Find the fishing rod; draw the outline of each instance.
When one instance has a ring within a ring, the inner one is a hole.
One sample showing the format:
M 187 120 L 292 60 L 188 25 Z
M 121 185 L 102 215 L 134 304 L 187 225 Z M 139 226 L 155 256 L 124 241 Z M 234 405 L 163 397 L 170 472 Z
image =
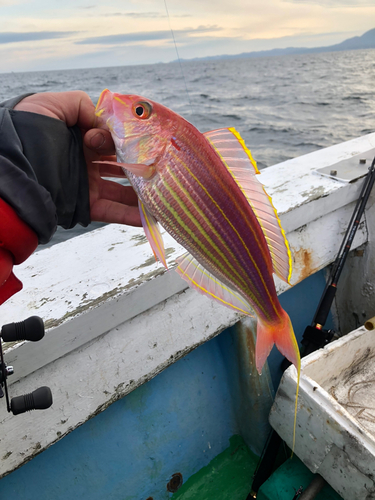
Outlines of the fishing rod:
M 312 324 L 305 329 L 302 340 L 301 357 L 305 356 L 322 347 L 332 340 L 333 334 L 331 330 L 326 331 L 323 328 L 325 324 L 337 291 L 337 285 L 342 272 L 353 241 L 358 228 L 375 181 L 375 156 L 364 182 L 358 199 L 339 250 L 338 254 L 333 264 L 330 275 L 313 319 Z
M 325 346 L 332 340 L 334 333 L 332 330 L 324 330 L 324 326 L 328 317 L 337 289 L 337 285 L 363 214 L 375 181 L 375 156 L 374 158 L 362 186 L 361 191 L 353 212 L 336 258 L 333 264 L 332 269 L 311 324 L 305 330 L 302 339 L 301 358 Z M 262 484 L 269 478 L 273 470 L 275 463 L 282 441 L 281 437 L 272 429 L 259 461 L 253 478 L 252 489 L 246 500 L 250 500 L 257 497 L 257 493 Z M 285 358 L 282 363 L 283 372 L 291 364 Z
M 167 4 L 167 0 L 164 0 L 164 3 L 170 29 L 175 49 L 183 81 L 184 81 L 185 89 L 188 99 L 190 107 L 190 111 L 193 119 L 193 108 L 192 103 L 188 89 L 186 80 L 181 61 L 175 36 L 172 26 L 172 25 Z
M 25 340 L 35 342 L 41 340 L 44 336 L 45 332 L 43 320 L 37 316 L 33 316 L 21 322 L 3 325 L 0 331 L 0 399 L 5 395 L 7 411 L 16 415 L 37 409 L 48 409 L 52 404 L 52 394 L 50 388 L 45 386 L 39 388 L 30 393 L 14 397 L 10 400 L 8 391 L 7 378 L 14 373 L 13 366 L 6 365 L 3 352 L 2 342 L 12 342 Z

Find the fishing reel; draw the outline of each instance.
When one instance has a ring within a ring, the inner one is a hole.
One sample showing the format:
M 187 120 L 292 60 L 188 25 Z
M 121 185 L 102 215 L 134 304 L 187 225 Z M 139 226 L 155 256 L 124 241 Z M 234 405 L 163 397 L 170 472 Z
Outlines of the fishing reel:
M 5 364 L 1 340 L 5 342 L 10 342 L 26 340 L 34 342 L 41 340 L 44 336 L 45 331 L 43 320 L 39 317 L 33 316 L 19 323 L 11 323 L 3 326 L 1 330 L 0 341 L 0 398 L 6 397 L 7 410 L 15 415 L 36 409 L 48 409 L 52 404 L 52 394 L 50 388 L 45 386 L 37 389 L 31 393 L 15 397 L 9 401 L 9 397 L 7 383 L 7 378 L 14 373 L 13 367 Z
M 304 357 L 317 350 L 324 347 L 333 340 L 337 333 L 333 330 L 327 330 L 317 326 L 307 326 L 304 332 L 301 343 L 301 357 Z

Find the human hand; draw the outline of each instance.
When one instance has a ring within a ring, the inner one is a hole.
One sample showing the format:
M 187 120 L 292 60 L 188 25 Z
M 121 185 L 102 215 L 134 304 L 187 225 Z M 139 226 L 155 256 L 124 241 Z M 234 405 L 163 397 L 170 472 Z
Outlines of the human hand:
M 31 112 L 40 114 L 64 121 L 68 127 L 76 125 L 81 129 L 83 140 L 83 147 L 88 173 L 89 182 L 90 212 L 91 220 L 96 221 L 114 223 L 120 223 L 135 226 L 141 226 L 137 197 L 133 189 L 129 186 L 123 186 L 115 182 L 103 179 L 103 177 L 126 177 L 121 168 L 114 165 L 107 165 L 95 163 L 97 161 L 116 161 L 114 144 L 110 133 L 106 130 L 95 128 L 95 107 L 88 95 L 82 91 L 68 91 L 70 92 L 36 94 L 26 97 L 15 106 L 15 110 Z

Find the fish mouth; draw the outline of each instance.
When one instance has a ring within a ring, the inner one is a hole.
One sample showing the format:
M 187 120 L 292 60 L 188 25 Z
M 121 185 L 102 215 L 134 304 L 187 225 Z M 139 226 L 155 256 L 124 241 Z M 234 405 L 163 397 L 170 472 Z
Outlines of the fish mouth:
M 96 117 L 97 117 L 96 124 L 100 126 L 105 125 L 107 121 L 106 118 L 113 113 L 113 93 L 107 89 L 106 89 L 101 92 L 94 112 Z M 103 116 L 104 113 L 107 116 Z
M 99 115 L 104 111 L 103 104 L 107 101 L 111 102 L 111 100 L 112 92 L 107 89 L 106 89 L 102 91 L 99 97 L 95 110 L 95 114 L 101 116 Z

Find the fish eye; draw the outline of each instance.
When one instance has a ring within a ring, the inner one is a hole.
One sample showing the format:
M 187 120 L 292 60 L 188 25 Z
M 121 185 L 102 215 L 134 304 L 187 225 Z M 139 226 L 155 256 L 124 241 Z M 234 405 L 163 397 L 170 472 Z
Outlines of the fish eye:
M 148 119 L 151 115 L 152 111 L 152 107 L 150 103 L 149 103 L 145 101 L 144 102 L 140 102 L 136 103 L 133 107 L 133 112 L 135 116 L 141 119 Z

